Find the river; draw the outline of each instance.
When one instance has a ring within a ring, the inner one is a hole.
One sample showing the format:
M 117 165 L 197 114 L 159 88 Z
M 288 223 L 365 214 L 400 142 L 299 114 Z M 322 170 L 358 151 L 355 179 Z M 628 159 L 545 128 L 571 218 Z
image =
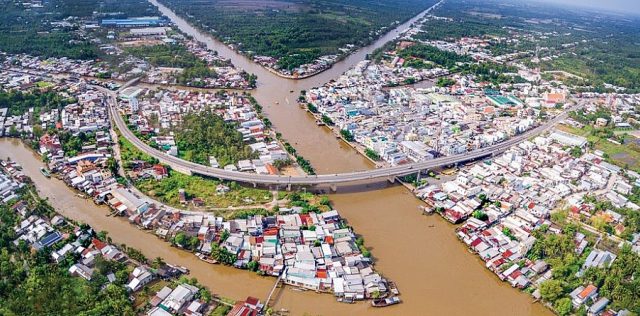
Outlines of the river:
M 351 304 L 340 304 L 330 295 L 293 291 L 287 288 L 277 296 L 276 307 L 289 309 L 295 315 L 365 315 L 382 314 L 407 315 L 553 315 L 550 311 L 535 302 L 527 295 L 509 287 L 485 268 L 482 261 L 468 252 L 466 247 L 455 237 L 454 226 L 436 216 L 422 216 L 417 208 L 421 202 L 402 186 L 380 185 L 378 190 L 351 193 L 339 190 L 330 197 L 334 205 L 359 234 L 363 235 L 376 261 L 376 269 L 398 284 L 403 303 L 389 308 L 375 309 L 365 303 Z M 155 0 L 150 0 L 184 32 L 203 42 L 239 67 L 258 76 L 258 87 L 253 93 L 278 131 L 306 158 L 310 160 L 319 174 L 370 169 L 372 164 L 348 145 L 338 140 L 326 128 L 317 128 L 314 119 L 307 113 L 299 109 L 295 101 L 300 90 L 317 86 L 336 78 L 371 52 L 393 38 L 421 16 L 424 12 L 384 36 L 369 46 L 362 48 L 321 74 L 301 80 L 284 79 L 268 71 L 204 33 L 200 32 Z M 236 299 L 242 299 L 249 295 L 264 299 L 275 279 L 258 277 L 251 273 L 226 267 L 206 264 L 190 254 L 172 247 L 152 235 L 136 229 L 121 218 L 106 217 L 107 210 L 77 196 L 60 181 L 46 178 L 39 173 L 40 161 L 18 141 L 2 139 L 0 143 L 0 157 L 10 156 L 23 165 L 26 174 L 32 177 L 41 195 L 49 198 L 52 205 L 68 217 L 85 222 L 99 230 L 106 230 L 116 243 L 124 243 L 139 249 L 150 258 L 161 256 L 168 262 L 189 268 L 193 276 L 216 293 Z

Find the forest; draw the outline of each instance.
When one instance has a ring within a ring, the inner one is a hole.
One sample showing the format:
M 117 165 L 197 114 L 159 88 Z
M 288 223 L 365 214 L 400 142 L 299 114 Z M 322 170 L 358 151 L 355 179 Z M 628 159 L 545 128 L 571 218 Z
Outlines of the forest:
M 184 116 L 182 122 L 175 132 L 176 136 L 176 143 L 179 150 L 179 156 L 184 159 L 198 163 L 208 165 L 209 161 L 209 156 L 215 156 L 221 166 L 225 166 L 229 164 L 234 164 L 241 160 L 258 158 L 258 154 L 252 151 L 252 149 L 244 143 L 242 134 L 237 131 L 237 125 L 225 122 L 222 118 L 209 109 L 197 114 L 188 114 Z
M 285 68 L 290 69 L 313 60 L 322 55 L 338 53 L 338 49 L 348 44 L 360 46 L 368 43 L 377 37 L 376 32 L 397 22 L 405 21 L 435 3 L 435 0 L 424 1 L 418 0 L 382 0 L 378 1 L 356 0 L 296 0 L 253 2 L 249 1 L 238 4 L 222 0 L 209 1 L 197 0 L 162 0 L 163 3 L 205 30 L 211 31 L 213 35 L 226 42 L 236 44 L 240 50 L 252 54 L 264 55 L 284 59 L 279 65 Z

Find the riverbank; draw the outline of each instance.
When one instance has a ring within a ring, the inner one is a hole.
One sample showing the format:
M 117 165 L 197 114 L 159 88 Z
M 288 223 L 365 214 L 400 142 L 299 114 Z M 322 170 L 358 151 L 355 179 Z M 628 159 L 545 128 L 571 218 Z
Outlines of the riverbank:
M 205 212 L 185 212 L 161 205 L 149 203 L 145 196 L 126 198 L 134 192 L 125 187 L 116 186 L 102 200 L 107 201 L 112 211 L 109 215 L 125 215 L 133 226 L 146 232 L 153 232 L 158 238 L 195 255 L 198 259 L 208 263 L 219 263 L 262 275 L 279 277 L 285 284 L 304 290 L 333 294 L 346 300 L 353 301 L 392 296 L 390 283 L 373 271 L 373 265 L 363 239 L 355 234 L 335 210 L 327 209 L 327 203 L 309 193 L 303 194 L 294 193 L 289 196 L 291 206 L 281 207 L 277 210 L 246 210 L 231 219 L 224 219 Z M 144 213 L 121 210 L 122 205 L 139 205 L 135 200 L 147 200 Z M 312 269 L 303 267 L 309 265 L 307 257 L 317 257 L 325 263 Z M 289 258 L 285 261 L 284 256 L 295 255 L 295 261 Z M 313 272 L 315 278 L 307 276 L 306 272 Z M 83 193 L 68 187 L 79 195 Z M 298 251 L 291 250 L 294 244 Z M 97 204 L 97 195 L 93 200 Z M 357 284 L 358 278 L 362 284 Z M 248 239 L 253 241 L 243 242 Z
M 367 240 L 367 245 L 375 254 L 376 265 L 380 271 L 395 281 L 403 291 L 403 304 L 390 308 L 394 313 L 415 314 L 433 314 L 440 313 L 454 315 L 466 314 L 485 315 L 552 315 L 541 305 L 532 303 L 530 298 L 500 282 L 473 256 L 460 243 L 454 235 L 454 227 L 438 217 L 422 216 L 417 207 L 423 204 L 404 188 L 386 184 L 377 184 L 376 191 L 362 192 L 345 188 L 330 196 L 334 206 Z M 214 39 L 208 34 L 202 33 L 164 6 L 150 0 L 184 32 L 205 42 L 239 67 L 258 76 L 258 88 L 251 93 L 264 107 L 265 114 L 273 123 L 274 128 L 284 136 L 305 158 L 309 159 L 318 173 L 335 173 L 373 168 L 373 163 L 342 142 L 337 141 L 334 134 L 326 129 L 312 128 L 316 121 L 304 111 L 300 111 L 297 104 L 286 104 L 286 97 L 318 86 L 338 77 L 346 70 L 355 65 L 376 49 L 397 36 L 401 31 L 423 16 L 418 16 L 382 37 L 369 46 L 361 48 L 327 71 L 305 80 L 284 80 Z M 382 310 L 373 310 L 362 304 L 339 304 L 325 296 L 317 296 L 285 291 L 279 298 L 278 303 L 302 315 L 305 311 L 314 314 L 382 314 Z
M 394 280 L 402 290 L 404 304 L 384 309 L 373 309 L 366 304 L 338 304 L 330 295 L 317 295 L 313 292 L 281 291 L 275 298 L 275 309 L 286 308 L 296 315 L 307 313 L 326 315 L 337 314 L 369 315 L 388 313 L 440 313 L 449 314 L 472 313 L 476 315 L 551 315 L 539 304 L 530 305 L 531 299 L 498 281 L 480 264 L 478 259 L 470 255 L 452 232 L 454 227 L 437 217 L 421 216 L 417 208 L 421 203 L 402 187 L 395 186 L 387 187 L 382 186 L 379 191 L 363 193 L 348 193 L 332 195 L 333 206 L 366 238 L 367 247 L 374 252 L 377 269 Z M 107 217 L 108 209 L 78 197 L 58 179 L 46 179 L 39 171 L 41 164 L 38 158 L 17 140 L 1 139 L 0 149 L 22 165 L 26 174 L 33 179 L 39 192 L 49 199 L 50 203 L 68 217 L 87 223 L 99 230 L 106 230 L 115 242 L 127 244 L 139 249 L 149 258 L 162 257 L 167 261 L 189 268 L 191 274 L 212 290 L 224 296 L 240 299 L 249 295 L 265 298 L 272 285 L 273 279 L 260 277 L 254 274 L 220 265 L 211 265 L 142 231 L 135 229 L 125 220 Z M 453 304 L 454 301 L 474 302 L 472 304 Z M 409 261 L 406 254 L 412 254 Z
M 338 63 L 348 58 L 357 51 L 374 43 L 392 33 L 399 33 L 396 31 L 405 25 L 410 24 L 419 17 L 423 17 L 437 7 L 444 1 L 440 1 L 423 10 L 415 16 L 407 18 L 401 21 L 396 21 L 389 26 L 385 26 L 376 32 L 377 39 L 369 39 L 361 43 L 357 46 L 352 46 L 345 52 L 346 48 L 341 48 L 340 51 L 332 61 L 325 66 L 313 71 L 299 75 L 300 74 L 286 74 L 262 62 L 255 60 L 254 56 L 238 49 L 236 43 L 227 43 L 218 36 L 204 29 L 200 23 L 188 14 L 182 14 L 183 18 L 191 24 L 198 32 L 205 33 L 209 36 L 227 47 L 227 48 L 259 65 L 265 70 L 275 75 L 280 78 L 291 80 L 302 80 L 314 77 L 330 69 Z M 149 2 L 157 6 L 160 4 L 165 7 L 169 8 L 168 4 L 161 0 L 150 0 Z M 324 55 L 318 57 L 313 64 L 306 65 L 306 68 L 315 66 L 322 59 L 333 55 Z M 267 57 L 265 56 L 256 56 L 259 57 Z

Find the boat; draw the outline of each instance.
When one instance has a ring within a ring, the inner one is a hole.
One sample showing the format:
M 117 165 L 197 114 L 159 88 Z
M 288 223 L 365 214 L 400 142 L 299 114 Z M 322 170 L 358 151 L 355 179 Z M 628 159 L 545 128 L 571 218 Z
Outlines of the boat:
M 274 104 L 279 105 L 279 102 L 277 101 L 274 102 L 276 103 Z
M 42 168 L 41 166 L 40 171 L 46 178 L 50 178 L 51 176 L 50 172 L 46 169 L 43 166 Z
M 199 253 L 195 255 L 201 260 L 208 263 L 212 264 L 216 264 L 219 262 L 215 260 L 207 257 L 207 256 L 201 253 Z
M 398 304 L 401 302 L 400 298 L 396 296 L 392 297 L 383 299 L 373 299 L 371 303 L 373 307 L 385 307 L 393 305 Z
M 395 283 L 393 282 L 389 282 L 388 285 L 390 292 L 395 295 L 399 295 L 400 294 L 398 289 Z
M 341 297 L 336 300 L 341 303 L 351 304 L 355 303 L 355 300 L 353 298 L 349 298 Z
M 434 210 L 431 208 L 426 207 L 422 205 L 418 206 L 418 207 L 422 212 L 425 215 L 429 215 L 433 214 Z

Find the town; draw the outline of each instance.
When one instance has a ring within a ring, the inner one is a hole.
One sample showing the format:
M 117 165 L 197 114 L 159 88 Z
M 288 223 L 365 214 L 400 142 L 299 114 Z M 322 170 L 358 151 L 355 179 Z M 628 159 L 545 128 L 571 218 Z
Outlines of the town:
M 325 199 L 319 201 L 314 195 L 293 193 L 279 198 L 271 209 L 243 209 L 221 216 L 205 211 L 183 211 L 177 207 L 205 206 L 207 197 L 196 197 L 184 188 L 178 188 L 179 205 L 166 205 L 147 197 L 135 187 L 127 187 L 126 180 L 156 183 L 172 176 L 167 167 L 149 160 L 139 159 L 143 154 L 128 147 L 111 127 L 108 108 L 108 95 L 102 88 L 71 77 L 53 79 L 57 94 L 66 96 L 60 108 L 45 109 L 24 108 L 24 114 L 7 116 L 3 123 L 3 131 L 9 136 L 22 136 L 33 141 L 33 146 L 48 165 L 40 171 L 47 176 L 55 176 L 84 196 L 111 208 L 114 214 L 127 217 L 133 226 L 154 232 L 159 238 L 192 252 L 206 262 L 224 264 L 279 278 L 283 283 L 308 290 L 331 293 L 345 302 L 367 299 L 381 299 L 398 293 L 397 287 L 374 271 L 369 251 L 364 247 L 364 240 L 357 236 Z M 269 134 L 248 95 L 212 94 L 186 91 L 150 90 L 131 86 L 119 95 L 121 110 L 140 135 L 144 135 L 159 148 L 166 148 L 168 154 L 179 155 L 173 135 L 160 133 L 156 136 L 149 136 L 159 130 L 168 130 L 179 123 L 182 116 L 212 108 L 224 121 L 241 122 L 237 131 L 241 141 L 251 141 L 251 149 L 259 159 L 238 161 L 238 165 L 217 163 L 216 157 L 209 156 L 207 161 L 214 167 L 260 173 L 279 173 L 273 162 L 290 160 L 289 154 L 275 140 L 266 143 Z M 38 93 L 38 83 L 45 78 L 13 70 L 6 72 L 8 87 L 24 89 L 25 94 Z M 242 189 L 233 184 L 214 182 L 216 195 L 224 197 Z M 90 280 L 90 268 L 79 264 L 72 271 Z M 189 294 L 189 287 L 179 289 L 180 293 L 190 297 L 198 291 Z M 148 281 L 146 277 L 131 289 L 137 290 Z M 126 176 L 121 176 L 119 164 L 126 170 Z M 267 199 L 271 203 L 271 193 L 263 191 Z M 156 307 L 149 315 L 160 315 Z M 171 309 L 175 312 L 180 311 L 181 305 Z M 75 250 L 66 246 L 65 253 Z M 140 268 L 139 274 L 150 273 Z
M 640 314 L 637 286 L 640 268 L 640 92 L 637 87 L 636 16 L 547 5 L 466 0 L 353 3 L 348 4 L 284 1 L 202 3 L 189 0 L 101 0 L 80 5 L 76 0 L 9 2 L 0 29 L 0 197 L 0 309 L 10 314 L 226 315 L 353 314 L 629 315 Z
M 55 213 L 51 207 L 45 204 L 33 192 L 33 188 L 29 178 L 21 170 L 21 166 L 15 162 L 3 160 L 0 164 L 0 193 L 3 205 L 3 216 L 12 217 L 16 224 L 9 233 L 16 237 L 11 243 L 25 249 L 31 249 L 41 255 L 48 256 L 56 269 L 66 270 L 72 276 L 86 280 L 87 284 L 97 284 L 104 289 L 113 293 L 109 299 L 118 304 L 123 304 L 119 307 L 122 314 L 141 313 L 157 316 L 178 313 L 188 315 L 202 315 L 212 313 L 219 309 L 236 313 L 241 311 L 255 313 L 261 312 L 263 306 L 259 300 L 251 297 L 233 304 L 214 296 L 194 280 L 186 278 L 184 274 L 189 272 L 186 268 L 165 263 L 161 258 L 150 260 L 137 250 L 132 248 L 122 248 L 112 243 L 105 232 L 97 232 L 87 225 L 75 223 Z M 151 293 L 142 291 L 143 287 L 150 287 Z M 7 232 L 3 231 L 3 236 L 9 236 Z

